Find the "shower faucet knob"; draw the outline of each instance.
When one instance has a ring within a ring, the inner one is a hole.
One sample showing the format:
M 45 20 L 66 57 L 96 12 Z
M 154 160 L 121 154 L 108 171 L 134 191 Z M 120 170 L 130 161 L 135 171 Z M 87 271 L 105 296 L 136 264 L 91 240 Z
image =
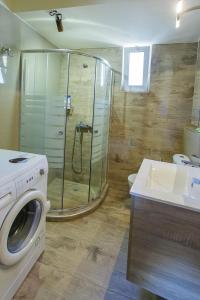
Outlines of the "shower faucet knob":
M 59 130 L 58 133 L 59 136 L 61 136 L 65 133 L 61 130 Z
M 39 174 L 40 172 L 41 177 L 42 176 L 45 174 L 45 170 L 44 169 L 40 169 Z

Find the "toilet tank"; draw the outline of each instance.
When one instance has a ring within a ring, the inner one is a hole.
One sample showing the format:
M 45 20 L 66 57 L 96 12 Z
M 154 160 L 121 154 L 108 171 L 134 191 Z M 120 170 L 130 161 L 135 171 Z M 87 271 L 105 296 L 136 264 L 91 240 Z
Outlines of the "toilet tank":
M 194 163 L 196 160 L 196 159 L 200 158 L 200 133 L 198 133 L 195 129 L 195 128 L 190 127 L 186 127 L 184 130 L 184 152 Z

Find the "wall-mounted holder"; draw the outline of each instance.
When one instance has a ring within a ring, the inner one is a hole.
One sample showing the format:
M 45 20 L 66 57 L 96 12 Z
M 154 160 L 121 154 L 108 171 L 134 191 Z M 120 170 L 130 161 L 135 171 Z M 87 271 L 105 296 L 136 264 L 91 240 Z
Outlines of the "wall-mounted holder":
M 52 16 L 56 17 L 55 18 L 55 20 L 58 32 L 63 32 L 64 30 L 64 28 L 62 22 L 62 14 L 57 11 L 58 10 L 53 9 L 49 11 L 49 15 Z
M 14 57 L 14 51 L 10 48 L 5 47 L 1 47 L 0 50 L 0 56 L 5 56 Z

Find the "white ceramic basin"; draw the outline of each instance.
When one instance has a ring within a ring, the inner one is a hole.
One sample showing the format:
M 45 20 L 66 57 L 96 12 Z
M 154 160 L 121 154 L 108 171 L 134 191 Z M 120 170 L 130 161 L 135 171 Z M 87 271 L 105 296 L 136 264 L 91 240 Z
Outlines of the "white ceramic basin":
M 184 193 L 186 185 L 187 179 L 187 168 L 184 166 L 177 165 L 173 164 L 160 164 L 151 163 L 150 169 L 149 172 L 147 179 L 147 187 L 153 190 L 160 191 L 168 193 Z
M 134 184 L 130 192 L 134 196 L 138 196 L 147 198 L 153 200 L 175 205 L 180 206 L 186 207 L 191 209 L 200 210 L 200 184 L 192 184 L 194 178 L 200 181 L 200 168 L 196 168 L 168 163 L 144 159 L 137 176 Z
M 147 185 L 150 189 L 157 190 L 161 190 L 166 192 L 173 191 L 175 182 L 176 174 L 176 168 L 174 165 L 164 166 L 163 165 L 157 166 L 153 166 L 152 164 L 150 170 L 149 175 L 147 181 Z

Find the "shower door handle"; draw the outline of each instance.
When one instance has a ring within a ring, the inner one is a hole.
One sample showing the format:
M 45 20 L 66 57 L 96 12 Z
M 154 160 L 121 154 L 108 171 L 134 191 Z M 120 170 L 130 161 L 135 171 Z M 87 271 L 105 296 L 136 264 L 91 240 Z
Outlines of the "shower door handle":
M 64 134 L 63 130 L 59 130 L 57 134 L 60 136 L 62 136 Z

